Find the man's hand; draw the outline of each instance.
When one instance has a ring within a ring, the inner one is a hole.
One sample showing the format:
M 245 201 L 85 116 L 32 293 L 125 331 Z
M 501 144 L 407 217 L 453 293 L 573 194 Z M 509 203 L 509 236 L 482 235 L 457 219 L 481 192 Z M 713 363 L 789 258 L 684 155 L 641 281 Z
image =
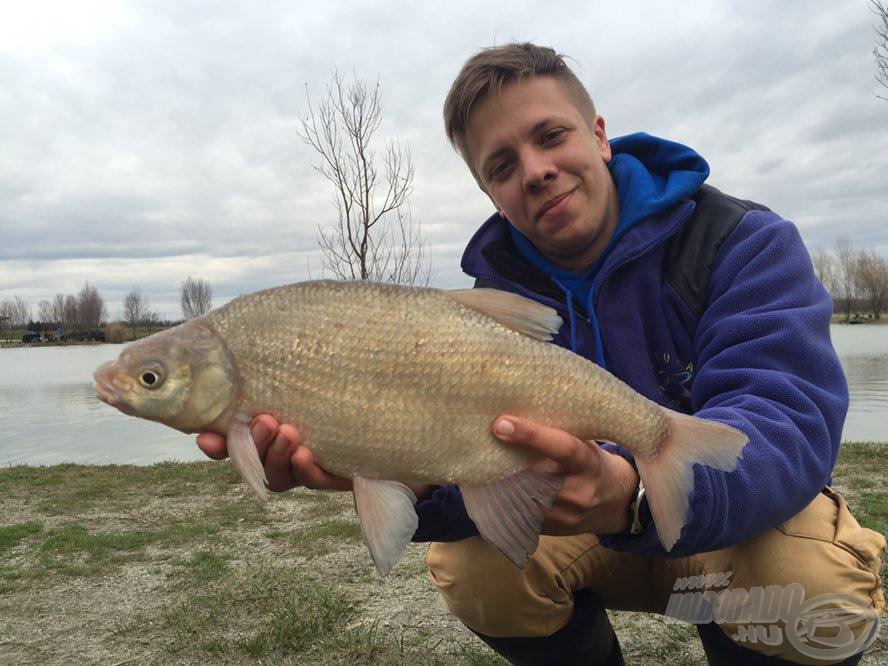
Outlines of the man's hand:
M 303 486 L 314 489 L 339 490 L 352 490 L 352 480 L 331 474 L 317 466 L 310 451 L 302 445 L 300 431 L 292 425 L 279 423 L 276 419 L 266 413 L 255 416 L 251 424 L 251 433 L 264 466 L 269 489 L 275 492 L 281 492 L 297 486 Z M 224 436 L 214 432 L 202 432 L 197 437 L 197 445 L 208 456 L 215 459 L 222 459 L 228 456 L 226 440 Z
M 561 535 L 584 533 L 613 534 L 625 531 L 631 526 L 630 505 L 633 500 L 638 483 L 638 474 L 629 462 L 620 456 L 608 453 L 594 443 L 587 443 L 566 432 L 512 416 L 501 416 L 493 424 L 493 434 L 504 443 L 517 446 L 555 462 L 565 477 L 565 484 L 556 497 L 551 509 L 542 509 L 544 520 L 542 530 L 544 534 Z

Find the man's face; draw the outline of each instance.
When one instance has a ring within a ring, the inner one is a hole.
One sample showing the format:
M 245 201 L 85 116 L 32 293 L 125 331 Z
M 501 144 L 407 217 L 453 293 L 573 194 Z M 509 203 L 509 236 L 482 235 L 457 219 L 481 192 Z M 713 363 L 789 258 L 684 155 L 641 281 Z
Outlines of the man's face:
M 545 76 L 505 85 L 500 94 L 484 98 L 473 107 L 468 120 L 465 139 L 468 160 L 478 175 L 479 182 L 502 216 L 526 236 L 544 256 L 560 267 L 579 272 L 588 267 L 606 247 L 619 219 L 617 190 L 607 167 L 611 154 L 602 117 L 586 119 L 561 83 L 552 77 Z

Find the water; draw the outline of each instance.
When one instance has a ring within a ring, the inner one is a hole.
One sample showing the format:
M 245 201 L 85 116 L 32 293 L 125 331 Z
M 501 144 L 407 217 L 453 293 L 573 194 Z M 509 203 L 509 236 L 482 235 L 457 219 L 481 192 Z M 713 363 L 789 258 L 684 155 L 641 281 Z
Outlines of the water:
M 207 460 L 196 446 L 193 435 L 186 435 L 157 423 L 133 419 L 100 402 L 92 391 L 91 372 L 102 362 L 116 358 L 123 346 L 109 344 L 92 346 L 10 348 L 0 349 L 0 466 L 15 464 L 46 465 L 68 462 L 102 464 L 111 463 L 149 464 L 163 460 Z
M 206 460 L 194 444 L 194 436 L 182 434 L 159 424 L 128 417 L 96 400 L 91 387 L 91 372 L 101 363 L 116 357 L 122 348 L 119 344 L 93 346 L 43 347 L 0 349 L 0 466 L 15 464 L 45 465 L 67 462 L 102 464 L 110 463 L 149 464 L 163 460 Z M 888 441 L 888 326 L 832 326 L 832 337 L 849 380 L 851 405 L 843 434 L 843 440 Z
M 888 325 L 836 325 L 831 327 L 832 340 L 846 374 L 849 386 L 850 406 L 843 431 L 843 441 L 888 441 Z

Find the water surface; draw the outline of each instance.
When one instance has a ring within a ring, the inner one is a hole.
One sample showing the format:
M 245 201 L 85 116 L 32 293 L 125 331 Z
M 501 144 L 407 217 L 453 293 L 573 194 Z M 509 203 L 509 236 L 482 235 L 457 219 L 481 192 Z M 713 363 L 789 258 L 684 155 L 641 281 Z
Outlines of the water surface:
M 114 358 L 121 352 L 122 345 L 10 348 L 0 350 L 0 466 L 15 464 L 48 465 L 63 462 L 149 464 L 163 460 L 206 460 L 196 447 L 193 435 L 184 435 L 162 425 L 126 416 L 96 399 L 91 388 L 91 373 L 100 363 Z M 832 337 L 849 381 L 851 405 L 843 433 L 843 440 L 888 441 L 888 326 L 832 326 Z
M 22 464 L 45 465 L 67 462 L 106 464 L 111 463 L 149 464 L 163 460 L 207 460 L 195 445 L 193 435 L 186 435 L 159 424 L 127 416 L 97 400 L 92 389 L 92 372 L 102 362 L 116 358 L 124 346 L 108 344 L 91 346 L 55 346 L 0 349 L 0 465 Z

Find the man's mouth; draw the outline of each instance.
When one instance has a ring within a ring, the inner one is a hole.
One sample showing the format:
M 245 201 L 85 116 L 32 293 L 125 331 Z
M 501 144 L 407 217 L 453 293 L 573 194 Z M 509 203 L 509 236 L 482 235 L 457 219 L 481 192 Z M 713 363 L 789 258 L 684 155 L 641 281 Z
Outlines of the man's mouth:
M 549 213 L 553 215 L 563 211 L 566 207 L 575 189 L 574 189 L 553 198 L 546 202 L 540 209 L 537 214 L 537 219 L 541 219 L 545 215 Z

